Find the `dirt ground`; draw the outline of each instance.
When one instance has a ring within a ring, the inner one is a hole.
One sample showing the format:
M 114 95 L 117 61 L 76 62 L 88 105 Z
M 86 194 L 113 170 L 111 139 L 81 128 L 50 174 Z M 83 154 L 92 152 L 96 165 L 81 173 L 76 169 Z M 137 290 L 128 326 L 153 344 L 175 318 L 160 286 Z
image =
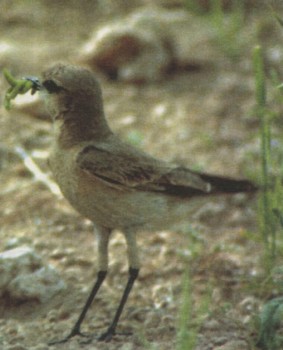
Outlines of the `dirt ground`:
M 257 196 L 238 195 L 231 198 L 221 197 L 213 202 L 205 203 L 202 211 L 194 221 L 189 220 L 183 231 L 143 232 L 138 236 L 143 264 L 140 275 L 121 318 L 118 332 L 134 332 L 131 336 L 117 335 L 111 343 L 98 343 L 95 339 L 89 344 L 82 344 L 84 339 L 72 339 L 68 344 L 56 345 L 52 349 L 177 349 L 180 312 L 182 305 L 184 272 L 190 273 L 190 296 L 193 305 L 189 327 L 197 333 L 196 350 L 255 349 L 256 333 L 254 318 L 264 300 L 279 292 L 275 290 L 264 293 L 257 281 L 262 273 L 263 248 L 257 222 Z M 114 81 L 101 77 L 106 113 L 111 126 L 121 137 L 135 142 L 143 149 L 154 156 L 217 174 L 256 179 L 259 166 L 259 123 L 254 111 L 254 81 L 252 63 L 252 48 L 260 42 L 264 46 L 268 70 L 272 67 L 280 73 L 279 63 L 282 58 L 282 31 L 265 7 L 252 5 L 245 12 L 244 26 L 240 30 L 242 45 L 239 58 L 232 60 L 217 42 L 218 59 L 196 70 L 184 69 L 171 72 L 158 82 L 135 85 Z M 4 296 L 0 301 L 0 348 L 4 350 L 48 349 L 47 342 L 64 336 L 75 321 L 94 281 L 97 272 L 95 242 L 91 223 L 78 215 L 64 199 L 51 193 L 47 187 L 35 180 L 15 151 L 15 146 L 21 146 L 29 154 L 34 155 L 34 160 L 44 172 L 49 173 L 46 161 L 47 153 L 51 138 L 51 124 L 48 119 L 35 117 L 16 108 L 7 113 L 2 105 L 0 112 L 0 169 L 1 173 L 0 192 L 0 252 L 11 246 L 30 245 L 48 262 L 55 266 L 67 285 L 67 289 L 42 305 L 38 301 L 19 303 Z M 70 62 L 95 28 L 102 24 L 120 17 L 139 7 L 147 7 L 154 3 L 165 8 L 182 8 L 182 1 L 110 1 L 43 1 L 3 1 L 0 4 L 1 51 L 5 43 L 13 47 L 0 53 L 0 68 L 7 67 L 17 76 L 39 75 L 43 68 L 58 60 Z M 116 232 L 110 244 L 110 272 L 83 325 L 83 332 L 100 334 L 110 322 L 127 279 L 127 267 L 123 234 Z M 8 84 L 0 77 L 1 105 Z M 271 95 L 270 107 L 280 113 L 280 107 Z M 202 311 L 205 299 L 209 305 Z M 280 135 L 280 122 L 275 132 Z

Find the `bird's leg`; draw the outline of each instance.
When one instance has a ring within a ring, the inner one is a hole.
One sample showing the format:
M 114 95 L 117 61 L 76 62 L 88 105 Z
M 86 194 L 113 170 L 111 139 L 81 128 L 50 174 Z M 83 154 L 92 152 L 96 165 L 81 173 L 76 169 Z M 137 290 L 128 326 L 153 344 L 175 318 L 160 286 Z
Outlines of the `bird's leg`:
M 97 275 L 97 278 L 89 296 L 83 308 L 79 317 L 71 331 L 68 336 L 67 336 L 61 340 L 57 341 L 52 341 L 47 344 L 52 345 L 67 342 L 69 339 L 77 335 L 82 336 L 86 336 L 80 332 L 80 328 L 83 321 L 85 317 L 87 312 L 91 305 L 106 276 L 107 275 L 108 261 L 108 245 L 109 241 L 110 231 L 100 230 L 98 236 L 98 249 L 99 267 L 99 271 Z
M 99 271 L 97 277 L 96 281 L 86 302 L 77 321 L 69 334 L 69 335 L 62 339 L 49 342 L 48 345 L 54 345 L 60 343 L 64 343 L 66 342 L 71 338 L 77 335 L 81 336 L 85 335 L 81 333 L 80 328 L 83 321 L 87 312 L 93 301 L 96 295 L 106 276 L 107 272 L 108 271 Z
M 139 269 L 130 267 L 129 272 L 129 276 L 127 284 L 124 291 L 119 305 L 113 320 L 111 324 L 105 333 L 102 334 L 98 339 L 98 340 L 103 341 L 110 341 L 115 333 L 118 322 L 129 295 L 136 279 L 138 277 Z
M 129 276 L 127 284 L 125 288 L 119 305 L 113 320 L 107 331 L 100 336 L 98 340 L 103 341 L 110 341 L 115 333 L 118 322 L 131 290 L 136 279 L 138 277 L 140 264 L 139 259 L 138 249 L 136 241 L 136 233 L 132 231 L 124 232 L 126 237 L 128 252 L 129 270 Z
M 91 305 L 97 293 L 105 278 L 107 274 L 107 271 L 99 271 L 97 277 L 96 281 L 86 302 L 77 321 L 74 326 L 69 335 L 68 338 L 70 338 L 76 335 L 82 335 L 80 328 L 83 321 L 89 308 Z

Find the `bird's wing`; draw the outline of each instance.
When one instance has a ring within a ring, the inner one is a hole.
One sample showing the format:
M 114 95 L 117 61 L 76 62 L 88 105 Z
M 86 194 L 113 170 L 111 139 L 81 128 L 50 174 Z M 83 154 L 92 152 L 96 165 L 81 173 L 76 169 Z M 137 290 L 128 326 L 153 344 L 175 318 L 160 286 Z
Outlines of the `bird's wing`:
M 188 169 L 175 167 L 172 165 L 155 159 L 138 150 L 132 148 L 114 147 L 109 148 L 107 145 L 91 144 L 82 149 L 78 155 L 76 161 L 79 168 L 97 178 L 106 182 L 112 186 L 132 188 L 138 190 L 164 192 L 171 191 L 174 195 L 174 188 L 182 189 L 183 188 L 193 193 L 198 192 L 209 192 L 210 185 Z

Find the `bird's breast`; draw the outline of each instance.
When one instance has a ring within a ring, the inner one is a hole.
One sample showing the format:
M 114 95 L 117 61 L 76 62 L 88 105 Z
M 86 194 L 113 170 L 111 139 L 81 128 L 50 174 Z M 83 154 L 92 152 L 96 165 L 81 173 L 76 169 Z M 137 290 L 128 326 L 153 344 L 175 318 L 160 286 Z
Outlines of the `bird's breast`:
M 136 226 L 141 227 L 145 225 L 149 220 L 152 221 L 152 216 L 158 215 L 160 209 L 164 210 L 165 206 L 164 199 L 156 196 L 150 199 L 150 194 L 138 192 L 134 189 L 115 186 L 100 179 L 93 174 L 91 174 L 79 168 L 76 161 L 79 150 L 75 148 L 67 151 L 54 147 L 50 153 L 49 162 L 53 175 L 61 190 L 64 196 L 77 211 L 85 217 L 96 223 L 96 224 L 112 228 L 123 228 Z

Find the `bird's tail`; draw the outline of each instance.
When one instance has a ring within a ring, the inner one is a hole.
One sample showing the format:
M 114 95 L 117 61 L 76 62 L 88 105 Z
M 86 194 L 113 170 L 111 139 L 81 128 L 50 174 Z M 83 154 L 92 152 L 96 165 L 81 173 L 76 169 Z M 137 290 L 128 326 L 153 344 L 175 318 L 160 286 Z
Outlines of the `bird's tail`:
M 258 187 L 252 182 L 248 180 L 236 179 L 229 178 L 225 177 L 212 175 L 203 173 L 197 173 L 200 178 L 211 185 L 211 190 L 209 193 L 213 194 L 216 193 L 232 193 L 249 192 L 253 192 L 257 191 Z
M 197 187 L 183 184 L 172 184 L 167 182 L 164 186 L 164 190 L 167 194 L 180 197 L 184 197 L 205 196 L 217 194 L 232 194 L 244 192 L 255 192 L 258 188 L 255 184 L 248 180 L 239 179 L 235 179 L 227 177 L 207 174 L 205 173 L 196 172 L 186 169 L 181 169 L 189 172 L 189 178 L 191 178 L 192 174 L 201 180 L 205 184 L 207 184 L 207 191 Z

